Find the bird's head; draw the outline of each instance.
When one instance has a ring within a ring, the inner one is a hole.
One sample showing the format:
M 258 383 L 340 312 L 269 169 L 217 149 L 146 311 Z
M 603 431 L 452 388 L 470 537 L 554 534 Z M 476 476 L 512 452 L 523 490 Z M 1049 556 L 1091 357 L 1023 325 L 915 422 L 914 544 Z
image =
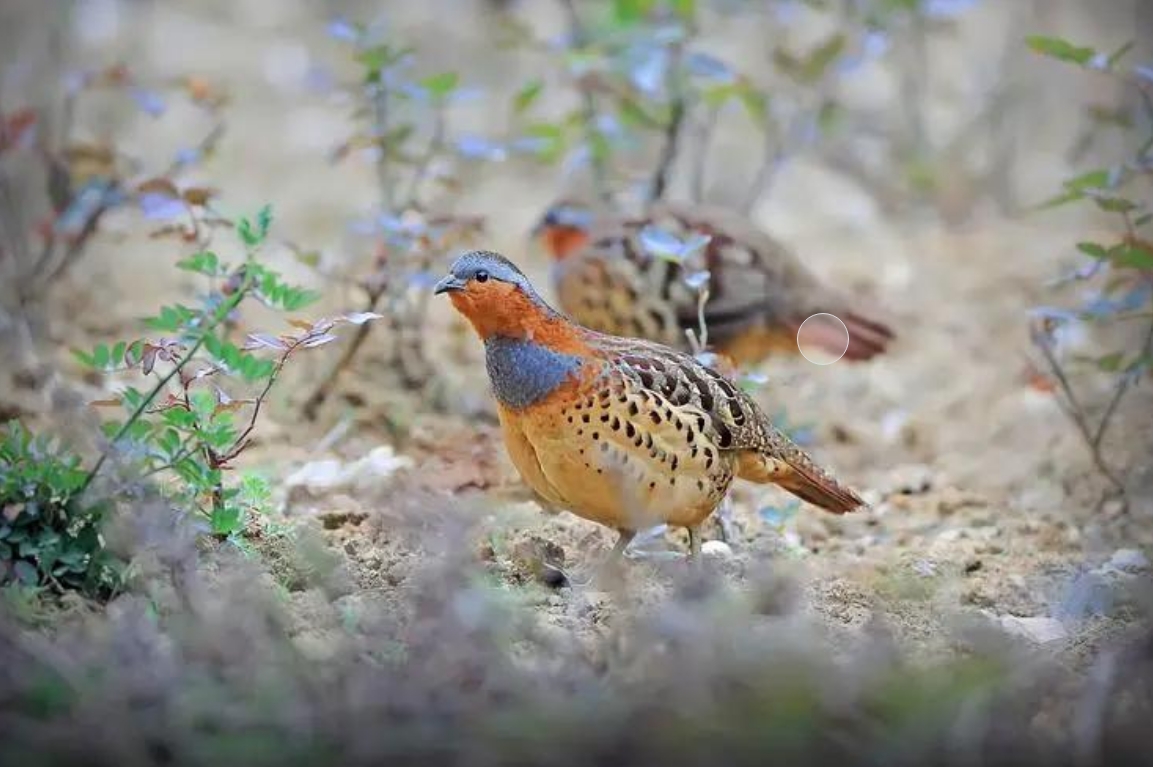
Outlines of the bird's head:
M 496 335 L 516 338 L 531 337 L 541 324 L 556 318 L 556 314 L 537 293 L 525 275 L 508 259 L 496 252 L 479 250 L 465 253 L 455 260 L 446 276 L 437 283 L 434 289 L 435 294 L 448 294 L 455 308 L 470 321 L 483 340 Z
M 580 250 L 588 241 L 596 217 L 592 207 L 574 200 L 561 200 L 550 206 L 531 231 L 532 239 L 539 243 L 553 260 L 561 261 Z

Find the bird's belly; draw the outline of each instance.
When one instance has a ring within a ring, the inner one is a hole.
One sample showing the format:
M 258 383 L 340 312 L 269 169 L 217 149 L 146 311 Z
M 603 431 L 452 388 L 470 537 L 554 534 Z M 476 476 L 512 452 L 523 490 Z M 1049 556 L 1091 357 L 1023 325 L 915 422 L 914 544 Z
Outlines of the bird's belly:
M 678 526 L 695 526 L 717 507 L 734 475 L 729 460 L 716 454 L 707 470 L 700 451 L 694 459 L 687 451 L 660 439 L 635 441 L 640 422 L 634 423 L 631 438 L 626 435 L 627 422 L 610 415 L 608 421 L 599 420 L 603 412 L 577 414 L 561 408 L 531 409 L 518 418 L 518 430 L 523 436 L 524 467 L 513 457 L 524 479 L 543 497 L 583 518 L 617 529 L 639 530 L 662 522 Z M 590 414 L 589 424 L 583 421 L 584 414 Z M 568 421 L 569 415 L 575 415 L 573 424 Z

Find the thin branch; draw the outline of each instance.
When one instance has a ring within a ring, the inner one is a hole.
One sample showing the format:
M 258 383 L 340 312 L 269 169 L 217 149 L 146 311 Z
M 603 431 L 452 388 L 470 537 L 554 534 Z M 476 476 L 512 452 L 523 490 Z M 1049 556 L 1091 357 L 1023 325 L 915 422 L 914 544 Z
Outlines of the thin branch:
M 304 403 L 303 412 L 306 418 L 311 421 L 316 419 L 319 408 L 326 402 L 338 379 L 349 366 L 368 337 L 370 329 L 370 324 L 366 323 L 359 326 L 337 361 L 314 391 Z M 374 312 L 385 290 L 381 289 L 370 293 L 363 311 Z
M 211 322 L 200 331 L 196 342 L 141 400 L 137 406 L 113 436 L 94 464 L 77 492 L 77 496 L 82 495 L 89 487 L 97 476 L 113 450 L 145 412 L 155 399 L 184 368 L 204 345 L 209 334 L 227 318 L 246 296 L 253 285 L 252 271 L 247 269 L 243 284 L 230 298 L 213 312 Z
M 720 106 L 711 107 L 701 122 L 697 131 L 697 150 L 693 159 L 690 175 L 690 193 L 693 203 L 700 203 L 704 198 L 705 174 L 711 141 L 719 119 Z
M 756 173 L 747 193 L 741 209 L 746 215 L 750 212 L 757 202 L 770 188 L 782 165 L 787 151 L 788 138 L 792 131 L 788 130 L 788 135 L 781 137 L 770 127 L 771 115 L 766 113 L 765 145 L 762 161 Z
M 606 159 L 595 151 L 590 151 L 590 164 L 595 192 L 602 202 L 609 203 L 612 199 L 608 181 L 608 171 Z M 575 6 L 575 0 L 560 0 L 567 17 L 570 42 L 575 47 L 584 46 L 587 40 L 585 30 Z M 596 123 L 598 111 L 595 97 L 587 88 L 580 88 L 582 104 L 582 118 L 587 140 L 591 143 L 597 130 Z
M 1035 345 L 1042 354 L 1051 373 L 1057 381 L 1065 400 L 1057 399 L 1063 410 L 1076 426 L 1090 452 L 1091 457 L 1098 471 L 1113 487 L 1116 492 L 1123 496 L 1125 492 L 1124 484 L 1118 479 L 1103 457 L 1100 447 L 1100 442 L 1094 429 L 1089 426 L 1087 415 L 1075 393 L 1062 366 L 1055 356 L 1049 343 L 1044 339 L 1037 339 Z M 1103 429 L 1107 421 L 1103 421 L 1098 430 Z
M 375 85 L 375 91 L 371 100 L 373 115 L 373 129 L 380 142 L 379 152 L 375 164 L 375 169 L 382 207 L 386 210 L 391 211 L 393 207 L 393 187 L 388 172 L 388 147 L 383 144 L 388 128 L 388 93 L 382 81 Z
M 291 355 L 296 351 L 308 336 L 293 343 L 282 353 L 259 395 L 256 398 L 248 424 L 234 441 L 232 447 L 220 457 L 220 463 L 226 463 L 233 459 L 247 447 L 248 438 L 254 429 L 262 406 L 272 387 L 275 383 Z
M 1116 410 L 1124 396 L 1130 389 L 1135 379 L 1131 372 L 1121 375 L 1114 394 L 1105 410 L 1093 439 L 1093 448 L 1099 449 L 1110 422 Z M 1153 354 L 1153 323 L 1150 323 L 1141 348 L 1141 356 L 1147 357 Z
M 650 190 L 650 202 L 662 199 L 667 189 L 670 171 L 679 151 L 680 139 L 687 110 L 687 100 L 680 66 L 683 50 L 683 45 L 676 45 L 669 65 L 668 86 L 670 94 L 670 107 L 669 118 L 664 128 L 664 139 L 661 153 L 658 160 Z
M 438 104 L 434 112 L 434 120 L 433 129 L 426 149 L 413 172 L 402 209 L 406 210 L 412 208 L 421 209 L 420 200 L 421 187 L 428 175 L 433 162 L 445 147 L 446 127 L 446 121 L 445 108 L 443 104 Z

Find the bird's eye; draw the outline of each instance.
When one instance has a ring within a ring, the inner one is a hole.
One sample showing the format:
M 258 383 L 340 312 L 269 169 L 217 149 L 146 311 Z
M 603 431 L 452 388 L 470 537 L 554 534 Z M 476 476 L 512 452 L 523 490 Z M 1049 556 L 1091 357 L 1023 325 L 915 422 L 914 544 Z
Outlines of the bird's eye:
M 482 270 L 475 273 L 474 279 L 479 283 L 483 283 L 488 281 L 489 275 L 487 271 Z

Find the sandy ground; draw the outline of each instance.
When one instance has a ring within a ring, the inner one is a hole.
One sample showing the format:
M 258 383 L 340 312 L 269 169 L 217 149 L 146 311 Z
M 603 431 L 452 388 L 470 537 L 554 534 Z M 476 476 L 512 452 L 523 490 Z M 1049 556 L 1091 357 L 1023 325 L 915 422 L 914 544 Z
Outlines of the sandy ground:
M 939 628 L 963 615 L 1046 617 L 1066 615 L 1080 575 L 1100 569 L 1119 550 L 1153 548 L 1153 482 L 1147 386 L 1124 404 L 1109 454 L 1131 472 L 1132 502 L 1127 516 L 1096 506 L 1103 488 L 1052 396 L 1026 386 L 1028 307 L 1055 301 L 1044 283 L 1074 261 L 1073 244 L 1101 222 L 1071 212 L 1011 218 L 982 205 L 966 225 L 952 228 L 916 217 L 886 218 L 866 193 L 810 162 L 789 165 L 756 216 L 798 249 L 815 270 L 883 306 L 901 336 L 889 355 L 865 364 L 818 367 L 801 360 L 773 360 L 763 365 L 770 382 L 759 395 L 771 413 L 786 408 L 790 423 L 810 425 L 813 452 L 874 502 L 873 509 L 841 519 L 804 508 L 781 522 L 757 510 L 789 505 L 777 490 L 739 485 L 734 494 L 738 537 L 716 564 L 737 581 L 754 577 L 767 562 L 803 574 L 806 606 L 837 631 L 858 632 L 878 616 L 929 654 L 945 650 Z M 302 388 L 326 367 L 322 355 L 305 364 L 273 408 L 245 462 L 283 481 L 311 462 L 376 458 L 357 486 L 288 492 L 285 515 L 311 521 L 345 564 L 347 600 L 387 605 L 420 560 L 436 552 L 396 522 L 448 504 L 462 506 L 476 520 L 475 547 L 495 574 L 535 603 L 545 621 L 594 643 L 616 611 L 660 597 L 679 562 L 633 562 L 624 576 L 631 588 L 618 594 L 589 586 L 552 589 L 537 584 L 532 565 L 542 549 L 566 569 L 586 568 L 611 544 L 612 534 L 568 515 L 544 516 L 527 497 L 503 451 L 491 415 L 478 344 L 467 337 L 447 306 L 436 304 L 429 319 L 430 350 L 459 414 L 412 413 L 411 402 L 391 392 L 380 333 L 317 424 L 304 423 L 295 412 Z M 279 235 L 321 247 L 327 265 L 365 257 L 347 231 L 348 219 L 371 206 L 374 194 L 368 165 L 329 165 L 325 154 L 349 127 L 347 107 L 300 85 L 310 63 L 342 63 L 340 49 L 323 37 L 323 18 L 306 2 L 207 2 L 151 3 L 121 14 L 115 27 L 91 30 L 76 54 L 92 60 L 111 49 L 161 76 L 192 70 L 225 86 L 235 100 L 220 155 L 201 171 L 237 210 L 272 202 Z M 193 285 L 171 268 L 179 249 L 143 238 L 135 214 L 122 214 L 56 296 L 42 352 L 135 333 L 135 318 L 166 296 L 186 296 Z M 472 174 L 458 208 L 491 216 L 487 246 L 503 251 L 543 281 L 545 262 L 526 246 L 525 234 L 542 201 L 561 188 L 552 170 L 513 165 Z M 516 74 L 519 54 L 484 53 L 483 25 L 464 4 L 432 3 L 397 14 L 397 25 L 421 40 L 437 33 L 441 67 L 483 62 L 469 71 L 487 84 Z M 1092 85 L 1040 74 L 1029 65 L 1026 78 L 1036 89 L 1015 184 L 1028 202 L 1049 195 L 1067 167 L 1062 153 L 1070 134 L 1048 118 L 1069 102 L 1045 89 L 1059 84 L 1083 95 Z M 320 649 L 335 609 L 306 587 L 292 592 L 303 642 Z M 280 253 L 272 255 L 293 277 L 325 289 L 327 307 L 350 307 L 358 299 Z M 1075 652 L 1110 628 L 1090 607 L 1066 625 L 1063 646 Z M 129 129 L 169 149 L 182 131 L 179 114 L 151 126 L 135 121 Z M 973 41 L 997 26 L 996 13 L 983 11 L 963 33 Z M 460 119 L 470 127 L 499 125 L 503 118 L 466 106 Z M 1085 21 L 1071 11 L 1043 21 L 1054 28 L 1076 28 Z M 343 418 L 350 421 L 341 438 L 320 451 L 317 446 Z M 390 447 L 414 466 L 392 466 Z M 19 393 L 35 408 L 44 391 Z M 683 551 L 681 534 L 669 535 L 669 546 Z M 454 13 L 452 25 L 437 24 L 437 14 Z M 74 369 L 61 352 L 66 381 Z

